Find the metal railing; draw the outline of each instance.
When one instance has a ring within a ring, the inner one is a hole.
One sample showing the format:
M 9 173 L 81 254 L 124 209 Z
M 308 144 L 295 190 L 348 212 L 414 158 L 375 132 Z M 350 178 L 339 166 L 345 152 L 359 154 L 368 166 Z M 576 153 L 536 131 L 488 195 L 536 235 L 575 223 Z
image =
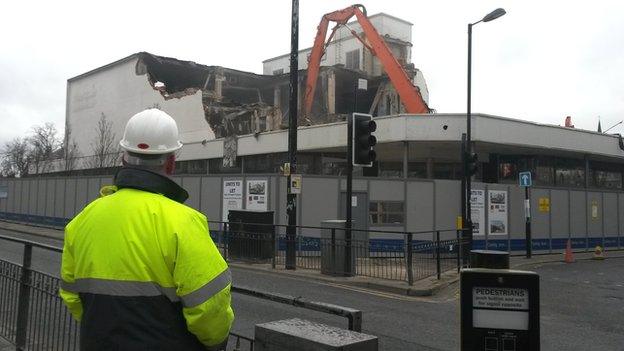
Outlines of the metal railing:
M 63 249 L 53 246 L 0 234 L 0 239 L 24 245 L 21 265 L 0 259 L 0 336 L 14 344 L 17 350 L 79 350 L 79 326 L 65 307 L 59 295 L 60 278 L 31 269 L 33 247 L 60 253 Z M 362 312 L 358 310 L 336 305 L 308 300 L 304 298 L 266 292 L 233 285 L 232 292 L 315 311 L 345 317 L 348 321 L 348 329 L 360 332 L 362 327 Z M 254 350 L 254 339 L 231 331 L 228 347 L 232 351 Z
M 360 332 L 362 331 L 362 311 L 337 305 L 315 301 L 311 301 L 301 297 L 295 297 L 287 295 L 271 293 L 258 290 L 254 290 L 242 287 L 232 286 L 232 292 L 238 293 L 258 298 L 302 308 L 344 317 L 348 319 L 348 329 L 353 331 Z
M 60 278 L 31 269 L 33 247 L 61 253 L 63 249 L 53 246 L 8 236 L 0 235 L 0 240 L 8 241 L 24 245 L 22 263 L 21 265 L 0 259 L 0 336 L 16 346 L 16 350 L 79 350 L 79 325 L 66 308 L 59 295 Z M 253 351 L 254 339 L 232 332 L 228 344 L 228 349 L 236 351 L 248 350 Z
M 433 276 L 440 279 L 442 272 L 461 267 L 464 240 L 462 230 L 455 229 L 411 232 L 351 229 L 351 241 L 337 235 L 345 229 L 308 226 L 296 226 L 297 234 L 295 240 L 297 268 L 319 271 L 334 275 L 354 275 L 393 280 L 405 281 L 411 285 L 418 280 Z M 210 221 L 211 235 L 226 260 L 235 261 L 239 260 L 270 263 L 273 269 L 285 267 L 286 254 L 286 225 Z M 354 269 L 347 269 L 328 271 L 325 267 L 335 265 L 336 257 L 350 251 Z M 44 226 L 48 228 L 62 230 L 59 226 Z M 322 231 L 329 233 L 323 237 Z
M 0 335 L 16 346 L 16 350 L 78 350 L 79 330 L 78 325 L 63 304 L 58 293 L 60 280 L 56 277 L 40 272 L 31 269 L 33 247 L 39 248 L 56 252 L 63 252 L 60 248 L 27 240 L 4 236 L 0 236 L 0 239 L 17 243 L 24 245 L 21 265 L 6 261 L 0 259 L 0 291 L 2 302 L 0 321 Z
M 461 230 L 447 230 L 408 232 L 351 229 L 351 240 L 346 239 L 345 229 L 307 226 L 296 226 L 298 234 L 295 238 L 296 256 L 296 267 L 300 269 L 312 270 L 335 276 L 363 276 L 384 279 L 404 281 L 411 285 L 418 280 L 433 276 L 440 279 L 443 272 L 461 268 L 463 239 Z M 210 222 L 212 227 L 211 236 L 227 260 L 270 264 L 273 269 L 285 267 L 287 241 L 285 225 L 250 223 Z

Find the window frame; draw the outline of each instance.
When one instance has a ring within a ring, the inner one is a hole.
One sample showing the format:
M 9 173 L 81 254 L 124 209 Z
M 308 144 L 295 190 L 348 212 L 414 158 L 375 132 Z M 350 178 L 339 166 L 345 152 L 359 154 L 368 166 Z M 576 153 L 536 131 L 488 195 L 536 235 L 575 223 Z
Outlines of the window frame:
M 355 70 L 361 70 L 361 60 L 360 49 L 354 49 L 356 50 L 352 50 L 345 53 L 345 68 Z M 349 62 L 350 60 L 351 61 L 356 64 L 355 67 L 350 67 Z
M 385 200 L 370 200 L 369 203 L 368 213 L 369 221 L 369 225 L 373 227 L 400 226 L 405 226 L 406 222 L 405 207 L 405 201 Z M 382 204 L 391 204 L 393 205 L 400 204 L 400 210 L 384 210 Z M 401 222 L 387 222 L 388 216 L 394 216 L 399 214 L 402 220 Z

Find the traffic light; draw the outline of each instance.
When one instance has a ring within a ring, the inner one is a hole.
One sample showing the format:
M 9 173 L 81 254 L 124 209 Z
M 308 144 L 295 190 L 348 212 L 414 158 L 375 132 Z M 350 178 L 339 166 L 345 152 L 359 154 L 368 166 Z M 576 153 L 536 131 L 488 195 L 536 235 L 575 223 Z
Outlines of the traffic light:
M 376 123 L 372 120 L 372 115 L 353 113 L 352 132 L 353 143 L 352 148 L 352 153 L 353 157 L 352 161 L 354 166 L 372 167 L 373 163 L 376 159 L 376 153 L 373 148 L 376 145 L 377 141 L 376 137 L 372 134 L 376 129 Z
M 473 153 L 467 153 L 466 158 L 467 162 L 466 166 L 467 168 L 467 172 L 466 172 L 468 177 L 471 177 L 477 173 L 478 169 L 478 156 L 476 153 L 472 152 Z

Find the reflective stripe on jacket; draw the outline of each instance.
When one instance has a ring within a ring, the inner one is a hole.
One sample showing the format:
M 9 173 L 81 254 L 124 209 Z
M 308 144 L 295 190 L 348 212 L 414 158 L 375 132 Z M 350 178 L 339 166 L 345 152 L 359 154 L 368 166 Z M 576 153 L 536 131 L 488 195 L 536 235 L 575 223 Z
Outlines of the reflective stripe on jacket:
M 198 350 L 217 345 L 226 340 L 234 317 L 230 304 L 231 275 L 228 267 L 209 236 L 206 218 L 200 213 L 171 199 L 186 198 L 186 192 L 168 178 L 147 171 L 125 168 L 117 174 L 115 183 L 121 190 L 93 201 L 65 227 L 65 239 L 61 271 L 62 284 L 60 294 L 74 317 L 81 322 L 81 349 L 86 350 Z

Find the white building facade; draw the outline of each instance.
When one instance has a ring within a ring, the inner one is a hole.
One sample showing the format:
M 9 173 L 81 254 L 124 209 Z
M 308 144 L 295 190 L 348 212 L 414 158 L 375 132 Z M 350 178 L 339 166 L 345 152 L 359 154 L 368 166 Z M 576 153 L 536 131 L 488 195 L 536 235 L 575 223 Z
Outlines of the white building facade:
M 214 134 L 205 118 L 202 102 L 202 92 L 198 90 L 194 93 L 178 97 L 166 98 L 150 83 L 148 75 L 140 61 L 139 55 L 135 54 L 125 58 L 68 80 L 67 89 L 66 116 L 66 128 L 71 129 L 70 144 L 75 142 L 80 156 L 85 159 L 94 154 L 93 147 L 97 142 L 97 122 L 104 116 L 111 127 L 115 148 L 123 135 L 125 125 L 131 116 L 147 108 L 156 107 L 176 117 L 182 143 L 214 139 Z M 78 162 L 76 168 L 88 168 Z

